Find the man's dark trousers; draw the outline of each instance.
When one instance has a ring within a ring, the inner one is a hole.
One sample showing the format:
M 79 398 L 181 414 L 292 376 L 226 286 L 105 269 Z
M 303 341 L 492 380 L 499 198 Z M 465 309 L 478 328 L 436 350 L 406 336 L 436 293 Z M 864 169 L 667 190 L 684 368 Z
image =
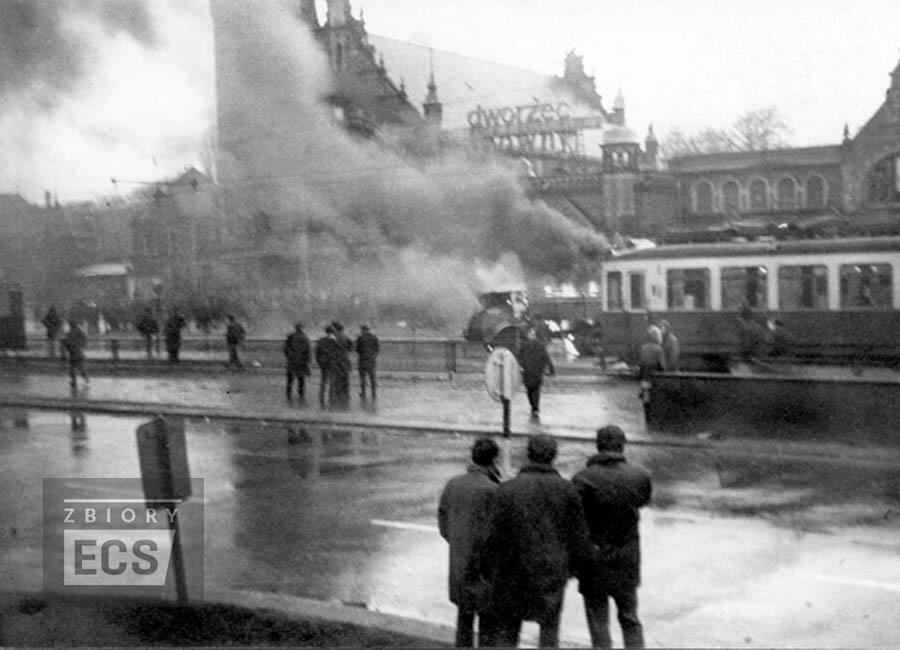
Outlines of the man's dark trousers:
M 609 590 L 609 594 L 596 594 L 584 597 L 586 616 L 593 647 L 598 648 L 612 648 L 612 641 L 609 630 L 609 598 L 613 599 L 616 606 L 618 620 L 623 633 L 624 648 L 644 648 L 644 642 L 642 626 L 637 615 L 637 589 L 632 587 L 623 587 Z
M 565 590 L 564 588 L 556 592 L 543 595 L 544 609 L 540 614 L 533 618 L 529 616 L 528 620 L 537 620 L 539 627 L 539 648 L 555 648 L 559 646 L 559 628 Z M 496 617 L 496 632 L 493 639 L 493 645 L 497 647 L 517 647 L 519 641 L 521 626 L 524 618 L 513 612 L 497 612 Z
M 525 384 L 526 391 L 530 406 L 532 415 L 537 415 L 540 411 L 540 396 L 542 383 L 538 382 L 537 384 Z
M 496 632 L 496 620 L 489 612 L 477 612 L 459 608 L 457 616 L 455 647 L 463 647 L 470 648 L 475 647 L 474 623 L 476 615 L 478 616 L 478 647 L 493 647 L 497 645 L 494 636 Z
M 295 366 L 287 365 L 287 375 L 286 394 L 288 398 L 290 398 L 294 379 L 296 379 L 297 385 L 298 396 L 301 400 L 305 400 L 305 375 L 304 368 L 299 366 Z
M 376 400 L 376 392 L 375 369 L 374 365 L 370 366 L 363 366 L 361 365 L 358 370 L 360 385 L 360 396 L 365 400 L 367 379 L 370 385 L 371 395 L 372 399 Z

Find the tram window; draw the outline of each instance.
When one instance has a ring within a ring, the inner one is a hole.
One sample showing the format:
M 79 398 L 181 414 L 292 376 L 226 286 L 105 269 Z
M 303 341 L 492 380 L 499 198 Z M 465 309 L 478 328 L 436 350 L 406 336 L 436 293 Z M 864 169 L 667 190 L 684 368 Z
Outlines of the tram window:
M 722 310 L 739 310 L 745 305 L 755 309 L 767 309 L 767 269 L 763 266 L 754 266 L 750 267 L 727 267 L 722 269 L 721 274 L 722 302 Z
M 779 268 L 778 278 L 779 296 L 779 308 L 788 310 L 795 309 L 828 309 L 828 291 L 827 268 L 823 265 L 807 266 L 783 266 Z
M 667 301 L 669 309 L 678 310 L 709 309 L 710 281 L 710 269 L 673 269 L 667 271 Z
M 621 311 L 623 308 L 622 273 L 618 271 L 607 273 L 607 307 L 608 311 Z
M 841 308 L 864 308 L 887 309 L 892 308 L 892 266 L 888 264 L 841 265 L 840 270 L 841 293 L 840 302 Z
M 642 273 L 634 273 L 629 276 L 630 288 L 630 310 L 643 309 L 646 307 L 645 300 L 645 275 Z

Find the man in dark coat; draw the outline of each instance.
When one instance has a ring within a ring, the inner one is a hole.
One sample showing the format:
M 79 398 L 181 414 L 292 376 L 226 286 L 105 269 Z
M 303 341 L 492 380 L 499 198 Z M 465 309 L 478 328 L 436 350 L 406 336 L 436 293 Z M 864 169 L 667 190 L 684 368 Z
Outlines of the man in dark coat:
M 350 352 L 353 348 L 353 343 L 344 331 L 343 325 L 337 321 L 331 323 L 334 333 L 334 339 L 336 343 L 335 352 L 335 359 L 332 370 L 330 399 L 332 408 L 348 409 L 350 400 L 350 374 L 352 366 L 350 358 Z
M 456 635 L 456 647 L 473 647 L 475 615 L 479 618 L 478 646 L 484 647 L 493 645 L 491 617 L 485 610 L 488 604 L 488 585 L 479 572 L 476 560 L 479 550 L 483 547 L 488 530 L 493 499 L 499 482 L 499 473 L 495 464 L 499 451 L 498 444 L 489 438 L 478 438 L 471 449 L 471 462 L 466 473 L 452 478 L 445 487 L 439 500 L 438 519 L 440 535 L 449 542 L 449 598 L 458 608 Z
M 62 346 L 68 359 L 70 382 L 73 391 L 77 386 L 76 377 L 79 373 L 87 384 L 89 381 L 84 365 L 87 337 L 76 321 L 70 319 L 70 327 L 68 332 L 62 340 Z
M 562 478 L 552 465 L 557 449 L 556 439 L 543 434 L 529 437 L 527 448 L 528 463 L 515 478 L 500 486 L 496 493 L 488 538 L 480 558 L 480 568 L 490 579 L 492 587 L 491 614 L 496 617 L 495 646 L 515 647 L 518 643 L 521 624 L 524 620 L 537 621 L 540 626 L 540 647 L 554 647 L 558 646 L 559 624 L 566 584 L 572 574 L 580 577 L 592 561 L 594 550 L 590 541 L 579 495 L 573 484 Z
M 527 333 L 527 340 L 519 350 L 518 361 L 521 368 L 523 381 L 527 394 L 531 410 L 531 420 L 535 422 L 539 421 L 540 411 L 540 398 L 541 388 L 545 372 L 551 376 L 555 374 L 555 368 L 543 342 L 538 340 L 535 328 L 530 328 Z
M 55 357 L 55 343 L 62 329 L 62 320 L 54 306 L 50 306 L 47 312 L 41 322 L 45 328 L 48 342 L 49 354 L 51 358 Z
M 369 325 L 362 325 L 360 335 L 356 338 L 355 347 L 358 357 L 358 369 L 360 384 L 360 396 L 364 401 L 366 397 L 366 388 L 367 378 L 370 385 L 371 397 L 374 403 L 376 396 L 376 359 L 380 349 L 379 339 L 370 331 Z
M 645 342 L 639 350 L 639 363 L 640 395 L 645 415 L 645 421 L 648 426 L 651 422 L 650 395 L 653 379 L 656 373 L 667 370 L 665 355 L 662 345 L 662 333 L 658 327 L 651 325 L 647 330 Z
M 177 363 L 179 360 L 179 353 L 181 345 L 182 331 L 186 324 L 185 320 L 176 307 L 164 325 L 164 334 L 169 363 Z
M 145 306 L 139 315 L 135 324 L 136 329 L 145 342 L 147 358 L 152 358 L 153 337 L 158 333 L 158 324 L 151 307 Z
M 625 647 L 644 648 L 642 625 L 638 617 L 637 587 L 640 583 L 640 566 L 639 509 L 649 503 L 652 493 L 651 479 L 648 471 L 639 465 L 628 463 L 624 456 L 625 436 L 621 428 L 611 424 L 598 430 L 596 442 L 598 453 L 588 460 L 587 467 L 571 479 L 580 494 L 591 538 L 600 550 L 592 571 L 581 577 L 580 590 L 584 598 L 588 624 L 593 646 L 599 648 L 610 648 L 612 643 L 609 631 L 609 598 L 613 599 L 616 605 L 618 620 L 622 630 Z
M 303 330 L 303 325 L 299 322 L 295 324 L 294 331 L 287 336 L 282 348 L 286 358 L 286 396 L 289 401 L 292 395 L 292 386 L 296 378 L 298 395 L 301 402 L 305 402 L 305 378 L 310 375 L 310 342 Z
M 338 348 L 333 327 L 329 324 L 325 329 L 325 335 L 317 340 L 314 353 L 316 362 L 320 369 L 321 373 L 321 379 L 319 389 L 319 402 L 322 409 L 326 409 L 326 395 L 331 396 L 331 384 L 333 380 L 333 369 L 337 361 Z
M 229 355 L 228 366 L 231 367 L 242 368 L 243 366 L 239 358 L 238 349 L 243 342 L 246 336 L 246 332 L 244 328 L 236 319 L 234 315 L 230 314 L 227 316 L 228 322 L 226 329 L 226 343 Z

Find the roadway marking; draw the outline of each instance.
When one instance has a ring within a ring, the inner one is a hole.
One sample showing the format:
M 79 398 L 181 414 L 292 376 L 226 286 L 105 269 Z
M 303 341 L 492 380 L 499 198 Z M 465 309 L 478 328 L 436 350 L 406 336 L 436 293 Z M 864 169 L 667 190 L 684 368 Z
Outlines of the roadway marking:
M 440 532 L 436 526 L 397 521 L 393 521 L 377 519 L 371 519 L 370 522 L 373 526 L 377 526 L 405 530 L 411 530 L 421 532 L 436 533 Z
M 890 591 L 900 592 L 900 583 L 885 582 L 873 580 L 839 577 L 823 575 L 813 575 L 812 577 L 817 580 L 831 583 L 879 589 Z

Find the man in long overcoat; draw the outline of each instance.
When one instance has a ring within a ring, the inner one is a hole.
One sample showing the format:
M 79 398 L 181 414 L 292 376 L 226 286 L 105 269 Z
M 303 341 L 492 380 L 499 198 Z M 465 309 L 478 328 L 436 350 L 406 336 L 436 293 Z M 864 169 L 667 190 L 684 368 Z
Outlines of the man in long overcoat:
M 555 375 L 555 368 L 544 343 L 538 339 L 535 328 L 529 328 L 527 335 L 527 340 L 520 349 L 518 355 L 518 361 L 522 371 L 522 378 L 530 405 L 532 421 L 539 421 L 540 411 L 540 397 L 544 374 Z
M 333 327 L 329 324 L 325 329 L 325 334 L 317 340 L 315 347 L 314 354 L 316 362 L 320 369 L 321 376 L 319 390 L 319 401 L 321 409 L 325 409 L 330 402 L 326 402 L 326 394 L 330 399 L 331 393 L 331 384 L 333 380 L 334 368 L 337 360 L 338 348 Z
M 55 357 L 55 342 L 62 330 L 63 322 L 55 307 L 51 305 L 41 321 L 45 328 L 48 342 L 49 354 L 51 358 Z
M 496 617 L 495 646 L 514 647 L 518 644 L 521 624 L 524 620 L 537 621 L 540 627 L 540 647 L 558 647 L 559 625 L 566 583 L 572 575 L 580 576 L 593 560 L 594 550 L 590 541 L 579 494 L 571 482 L 562 478 L 552 464 L 557 452 L 557 440 L 545 434 L 530 436 L 527 447 L 528 463 L 516 477 L 499 487 L 496 494 L 489 535 L 480 559 L 481 570 L 490 576 L 492 587 L 491 613 Z
M 289 401 L 292 396 L 292 386 L 296 378 L 298 397 L 301 402 L 305 402 L 305 378 L 310 375 L 310 342 L 303 329 L 302 323 L 297 322 L 294 327 L 294 331 L 287 336 L 283 345 L 283 350 L 286 360 L 286 396 Z
M 492 622 L 486 610 L 488 603 L 487 581 L 479 573 L 476 558 L 486 539 L 494 495 L 499 483 L 499 473 L 495 464 L 499 451 L 498 444 L 489 438 L 479 438 L 474 443 L 471 452 L 471 463 L 466 472 L 451 479 L 444 488 L 439 501 L 438 518 L 440 535 L 449 542 L 449 598 L 458 608 L 456 635 L 456 647 L 474 647 L 474 622 L 477 614 L 479 624 L 478 645 L 482 647 L 493 645 Z
M 350 352 L 353 348 L 353 341 L 345 334 L 343 326 L 339 321 L 334 321 L 331 325 L 334 331 L 334 339 L 336 343 L 335 352 L 335 359 L 332 371 L 330 398 L 332 408 L 348 409 L 350 400 L 350 374 L 352 366 Z
M 598 453 L 589 459 L 586 468 L 571 479 L 580 494 L 592 541 L 600 550 L 592 569 L 580 578 L 580 590 L 584 598 L 588 624 L 593 646 L 599 648 L 611 648 L 609 628 L 609 598 L 614 599 L 625 647 L 644 647 L 643 631 L 637 612 L 637 588 L 640 583 L 640 568 L 639 509 L 649 503 L 652 493 L 651 479 L 648 471 L 640 465 L 628 463 L 624 457 L 625 435 L 620 427 L 609 425 L 598 430 L 596 442 Z
M 177 308 L 175 308 L 166 322 L 164 326 L 164 331 L 166 347 L 168 355 L 168 361 L 176 364 L 179 360 L 179 355 L 182 339 L 182 331 L 186 325 L 186 321 Z
M 370 386 L 371 397 L 374 402 L 376 398 L 376 360 L 380 350 L 380 344 L 378 339 L 371 331 L 368 325 L 363 324 L 354 346 L 358 356 L 358 371 L 360 383 L 360 397 L 365 401 L 367 379 Z

